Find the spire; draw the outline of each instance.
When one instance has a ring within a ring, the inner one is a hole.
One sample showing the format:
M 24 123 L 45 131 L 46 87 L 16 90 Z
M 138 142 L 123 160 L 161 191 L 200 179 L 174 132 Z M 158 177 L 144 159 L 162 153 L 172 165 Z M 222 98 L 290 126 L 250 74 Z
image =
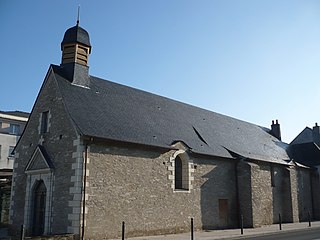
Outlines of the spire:
M 77 26 L 79 26 L 80 20 L 80 4 L 78 5 L 78 9 L 77 22 Z

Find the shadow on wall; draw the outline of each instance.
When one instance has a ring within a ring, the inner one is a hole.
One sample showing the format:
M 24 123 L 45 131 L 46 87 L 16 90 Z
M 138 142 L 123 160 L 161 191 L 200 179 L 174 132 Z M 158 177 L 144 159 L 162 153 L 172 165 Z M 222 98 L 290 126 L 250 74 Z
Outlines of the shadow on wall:
M 280 223 L 280 216 L 283 223 L 293 223 L 293 209 L 292 202 L 291 189 L 290 174 L 289 169 L 283 166 L 275 166 L 271 165 L 270 168 L 271 180 L 273 200 L 273 223 Z
M 313 196 L 311 190 L 311 181 L 310 174 L 308 170 L 303 169 L 299 168 L 297 173 L 298 191 L 298 201 L 299 217 L 299 221 L 301 222 L 310 220 L 309 219 L 309 213 L 312 220 L 313 217 L 313 206 L 312 200 L 313 202 Z
M 203 166 L 210 166 L 211 170 L 206 173 L 202 176 L 203 182 L 201 186 L 201 202 L 200 200 L 201 208 L 201 213 L 202 229 L 207 230 L 232 228 L 237 227 L 238 223 L 237 219 L 238 213 L 236 193 L 236 186 L 235 169 L 234 164 L 231 163 L 227 164 L 221 161 L 215 161 L 213 165 L 208 165 L 209 160 L 208 162 L 201 163 L 199 167 L 204 168 Z M 198 169 L 204 171 L 206 169 Z

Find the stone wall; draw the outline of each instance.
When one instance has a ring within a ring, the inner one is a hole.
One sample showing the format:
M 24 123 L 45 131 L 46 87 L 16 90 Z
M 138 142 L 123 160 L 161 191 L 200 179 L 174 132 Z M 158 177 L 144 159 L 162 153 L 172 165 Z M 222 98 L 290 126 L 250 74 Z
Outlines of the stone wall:
M 320 186 L 319 175 L 317 170 L 315 169 L 311 171 L 312 180 L 311 178 L 312 185 L 312 189 L 313 203 L 313 219 L 316 220 L 320 220 L 320 190 L 319 192 Z
M 252 195 L 252 201 L 253 223 L 253 227 L 256 227 L 264 225 L 268 225 L 273 223 L 273 199 L 271 182 L 270 165 L 267 163 L 258 162 L 252 163 L 254 162 L 250 163 L 251 167 Z
M 264 225 L 268 225 L 279 222 L 279 215 L 280 213 L 282 222 L 290 222 L 297 221 L 298 216 L 297 197 L 293 199 L 296 195 L 292 194 L 292 190 L 296 190 L 295 185 L 291 184 L 291 170 L 284 165 L 274 164 L 263 162 L 253 161 L 249 162 L 245 161 L 240 161 L 237 167 L 238 173 L 239 199 L 239 206 L 241 215 L 243 215 L 243 222 L 245 227 L 256 227 Z M 296 183 L 296 178 L 294 178 L 292 182 Z
M 68 233 L 68 228 L 72 223 L 68 218 L 73 212 L 73 208 L 69 206 L 69 202 L 73 200 L 73 195 L 69 192 L 74 185 L 71 181 L 71 175 L 73 177 L 75 170 L 71 168 L 75 160 L 72 156 L 77 147 L 73 145 L 73 140 L 77 137 L 68 116 L 65 112 L 64 105 L 54 78 L 50 73 L 48 78 L 43 85 L 31 114 L 23 135 L 21 138 L 16 150 L 16 157 L 14 165 L 11 208 L 10 215 L 11 223 L 19 229 L 22 224 L 26 224 L 27 234 L 30 234 L 30 228 L 32 221 L 32 209 L 27 209 L 28 206 L 32 206 L 32 193 L 26 191 L 28 181 L 34 180 L 35 178 L 40 179 L 44 176 L 40 172 L 31 176 L 25 173 L 25 169 L 39 143 L 43 145 L 47 152 L 54 166 L 51 187 L 45 186 L 51 189 L 50 197 L 51 205 L 47 206 L 46 221 L 46 234 L 51 234 Z M 49 111 L 49 132 L 40 135 L 41 113 L 45 111 Z M 28 186 L 30 192 L 33 186 Z M 78 200 L 80 206 L 80 200 Z
M 311 182 L 310 173 L 309 169 L 307 169 L 299 168 L 297 173 L 298 189 L 298 196 L 299 216 L 299 221 L 308 221 L 309 219 L 309 215 L 308 213 L 312 214 L 313 210 L 313 205 L 312 201 L 313 201 L 312 197 L 311 188 Z
M 251 177 L 251 167 L 250 163 L 244 161 L 240 161 L 237 165 L 238 189 L 239 209 L 240 217 L 242 214 L 244 227 L 253 227 L 253 221 L 252 202 L 252 190 L 251 192 L 252 187 L 251 182 L 252 184 Z
M 180 192 L 172 190 L 172 180 L 168 178 L 171 173 L 169 160 L 175 151 L 161 151 L 153 149 L 144 149 L 128 146 L 117 146 L 92 144 L 90 148 L 89 161 L 87 165 L 88 173 L 86 204 L 87 212 L 86 216 L 85 239 L 93 239 L 112 238 L 121 236 L 121 224 L 124 220 L 126 224 L 126 236 L 133 236 L 185 232 L 190 230 L 190 218 L 194 217 L 195 229 L 207 229 L 233 227 L 237 225 L 236 185 L 235 176 L 235 165 L 233 161 L 197 157 L 191 156 L 194 167 L 192 189 Z
M 274 183 L 272 187 L 273 205 L 273 223 L 279 223 L 281 216 L 281 221 L 285 223 L 288 222 L 293 222 L 293 210 L 291 192 L 290 174 L 288 169 L 286 166 L 273 164 L 271 166 L 271 170 L 273 170 L 274 176 Z
M 299 222 L 299 208 L 298 189 L 298 175 L 297 168 L 292 166 L 288 168 L 290 178 L 291 196 L 292 214 L 292 222 Z

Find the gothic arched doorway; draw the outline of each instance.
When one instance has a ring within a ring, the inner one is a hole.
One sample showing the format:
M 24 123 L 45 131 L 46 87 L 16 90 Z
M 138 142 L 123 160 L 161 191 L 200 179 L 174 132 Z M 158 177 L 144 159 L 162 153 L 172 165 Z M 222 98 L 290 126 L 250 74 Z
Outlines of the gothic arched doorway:
M 33 193 L 33 212 L 32 231 L 32 235 L 38 236 L 44 234 L 45 220 L 46 197 L 46 195 L 47 190 L 43 181 L 41 180 L 36 183 Z

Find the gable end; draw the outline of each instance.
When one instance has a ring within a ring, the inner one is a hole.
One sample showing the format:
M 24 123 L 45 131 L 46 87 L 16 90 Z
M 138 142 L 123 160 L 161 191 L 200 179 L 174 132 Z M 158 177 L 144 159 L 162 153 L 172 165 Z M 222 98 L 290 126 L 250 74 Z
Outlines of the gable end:
M 49 172 L 53 171 L 54 167 L 44 147 L 40 145 L 38 145 L 33 154 L 26 167 L 25 172 L 26 173 L 45 172 Z

